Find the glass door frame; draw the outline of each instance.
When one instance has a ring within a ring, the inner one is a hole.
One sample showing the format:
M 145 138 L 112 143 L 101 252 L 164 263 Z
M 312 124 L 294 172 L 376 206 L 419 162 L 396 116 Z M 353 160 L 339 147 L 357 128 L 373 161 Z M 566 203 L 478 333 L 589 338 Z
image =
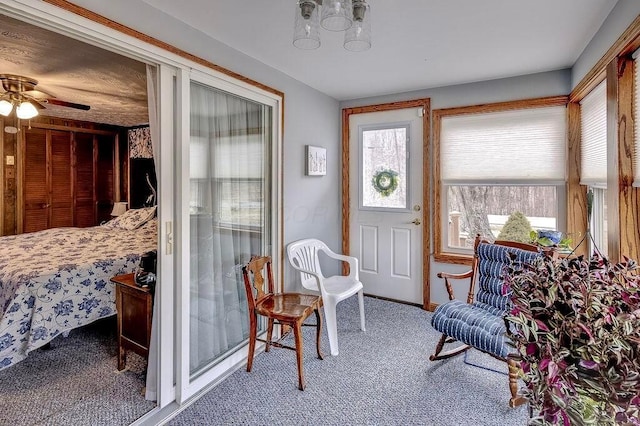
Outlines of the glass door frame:
M 177 75 L 177 97 L 178 111 L 176 123 L 179 129 L 175 153 L 176 175 L 176 192 L 175 196 L 176 218 L 175 240 L 177 253 L 176 272 L 176 313 L 177 325 L 176 352 L 177 360 L 176 401 L 181 404 L 223 380 L 226 376 L 244 364 L 247 357 L 248 345 L 222 359 L 214 361 L 195 377 L 191 378 L 189 362 L 190 356 L 190 239 L 189 231 L 190 215 L 189 209 L 190 195 L 189 155 L 190 133 L 190 85 L 192 81 L 248 99 L 272 107 L 272 149 L 270 159 L 272 165 L 271 176 L 272 187 L 271 196 L 272 215 L 271 220 L 271 246 L 268 254 L 273 257 L 274 274 L 278 279 L 278 283 L 282 284 L 282 217 L 282 127 L 283 101 L 282 97 L 242 82 L 232 80 L 227 76 L 213 72 L 190 71 L 180 70 Z
M 275 105 L 272 116 L 275 135 L 272 154 L 273 174 L 272 205 L 274 209 L 272 220 L 272 253 L 278 285 L 282 286 L 283 197 L 282 182 L 282 136 L 284 94 L 259 83 L 254 84 L 232 72 L 225 73 L 214 69 L 214 65 L 203 59 L 196 58 L 156 39 L 143 39 L 135 31 L 110 27 L 107 19 L 90 11 L 85 17 L 62 6 L 55 6 L 39 0 L 4 0 L 0 6 L 0 13 L 22 20 L 158 67 L 157 107 L 160 132 L 160 172 L 158 178 L 158 250 L 158 282 L 163 284 L 158 287 L 158 327 L 153 334 L 158 338 L 157 369 L 157 406 L 133 424 L 142 424 L 175 401 L 184 401 L 206 387 L 221 380 L 231 371 L 244 363 L 247 352 L 237 357 L 239 361 L 225 372 L 210 371 L 191 384 L 181 375 L 182 367 L 178 362 L 184 359 L 181 349 L 181 338 L 184 314 L 180 299 L 183 289 L 180 284 L 183 271 L 180 266 L 185 258 L 184 243 L 181 239 L 181 221 L 185 220 L 181 193 L 183 184 L 188 182 L 188 168 L 182 165 L 185 147 L 188 161 L 189 121 L 189 99 L 184 97 L 184 87 L 188 89 L 190 76 L 194 76 L 206 84 L 255 99 L 262 98 Z

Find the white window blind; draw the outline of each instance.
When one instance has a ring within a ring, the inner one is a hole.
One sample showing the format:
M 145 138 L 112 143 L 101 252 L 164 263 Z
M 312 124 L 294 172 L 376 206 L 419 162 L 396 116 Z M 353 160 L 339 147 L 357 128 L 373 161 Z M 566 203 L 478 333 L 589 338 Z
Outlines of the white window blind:
M 640 60 L 638 57 L 640 50 L 639 50 L 634 53 L 634 68 L 635 72 L 634 85 L 634 145 L 633 171 L 634 175 L 633 184 L 634 187 L 640 187 Z
M 607 157 L 606 153 L 607 149 L 607 112 L 606 79 L 595 88 L 580 102 L 581 108 L 581 178 L 580 183 L 583 185 L 605 188 L 607 180 Z
M 459 115 L 442 118 L 441 125 L 440 147 L 441 179 L 443 184 L 479 182 L 490 184 L 529 182 L 551 183 L 564 181 L 566 173 L 566 106 L 555 106 L 487 113 Z

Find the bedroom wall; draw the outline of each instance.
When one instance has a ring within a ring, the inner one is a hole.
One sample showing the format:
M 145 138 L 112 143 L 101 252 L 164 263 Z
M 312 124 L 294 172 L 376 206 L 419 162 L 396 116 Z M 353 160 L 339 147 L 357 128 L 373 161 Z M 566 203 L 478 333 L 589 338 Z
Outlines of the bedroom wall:
M 344 108 L 422 98 L 430 98 L 432 110 L 436 109 L 524 99 L 568 94 L 571 89 L 571 73 L 569 69 L 488 81 L 428 89 L 391 95 L 344 101 L 340 103 L 340 107 Z M 433 246 L 431 252 L 430 281 L 431 303 L 443 303 L 449 300 L 442 281 L 435 275 L 439 272 L 463 272 L 469 268 L 465 266 L 439 263 L 433 260 Z M 430 221 L 433 225 L 433 213 Z
M 337 101 L 258 61 L 219 42 L 139 0 L 73 0 L 74 3 L 235 72 L 281 91 L 285 94 L 284 111 L 284 244 L 297 239 L 311 237 L 321 237 L 331 247 L 338 250 L 341 246 L 341 218 L 340 195 L 341 182 L 340 159 L 340 109 Z M 327 175 L 322 177 L 309 177 L 304 175 L 304 147 L 309 144 L 327 148 Z M 298 287 L 297 280 L 289 266 L 285 264 L 285 288 L 294 289 Z

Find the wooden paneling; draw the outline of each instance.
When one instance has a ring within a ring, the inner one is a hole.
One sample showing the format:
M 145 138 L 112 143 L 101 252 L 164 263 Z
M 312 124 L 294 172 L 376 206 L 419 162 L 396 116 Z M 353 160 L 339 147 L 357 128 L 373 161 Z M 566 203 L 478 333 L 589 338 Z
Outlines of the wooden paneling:
M 608 258 L 614 262 L 620 259 L 620 226 L 619 207 L 618 156 L 619 149 L 617 123 L 618 122 L 617 101 L 618 91 L 617 70 L 617 60 L 613 60 L 607 67 L 607 78 L 606 82 L 607 100 L 607 201 L 607 232 Z
M 620 59 L 618 70 L 617 113 L 617 124 L 616 128 L 618 145 L 617 156 L 618 169 L 617 178 L 620 233 L 619 250 L 620 255 L 629 257 L 633 259 L 640 259 L 640 205 L 640 189 L 633 187 L 634 119 L 633 109 L 634 77 L 634 60 L 629 59 Z
M 567 186 L 567 232 L 572 240 L 572 245 L 576 246 L 586 234 L 587 224 L 586 187 L 580 184 L 581 156 L 581 129 L 580 106 L 578 103 L 572 102 L 568 104 L 567 112 L 568 136 L 568 148 L 567 167 L 568 171 Z M 575 254 L 582 255 L 586 255 L 588 251 L 588 244 L 581 244 L 576 250 Z

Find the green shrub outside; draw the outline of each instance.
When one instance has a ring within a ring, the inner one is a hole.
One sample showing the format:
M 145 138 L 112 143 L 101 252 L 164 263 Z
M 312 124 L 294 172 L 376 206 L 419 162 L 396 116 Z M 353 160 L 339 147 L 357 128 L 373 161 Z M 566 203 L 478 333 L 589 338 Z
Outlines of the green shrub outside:
M 498 236 L 498 240 L 506 240 L 527 243 L 531 241 L 530 233 L 532 229 L 530 222 L 523 213 L 516 211 L 510 215 Z

